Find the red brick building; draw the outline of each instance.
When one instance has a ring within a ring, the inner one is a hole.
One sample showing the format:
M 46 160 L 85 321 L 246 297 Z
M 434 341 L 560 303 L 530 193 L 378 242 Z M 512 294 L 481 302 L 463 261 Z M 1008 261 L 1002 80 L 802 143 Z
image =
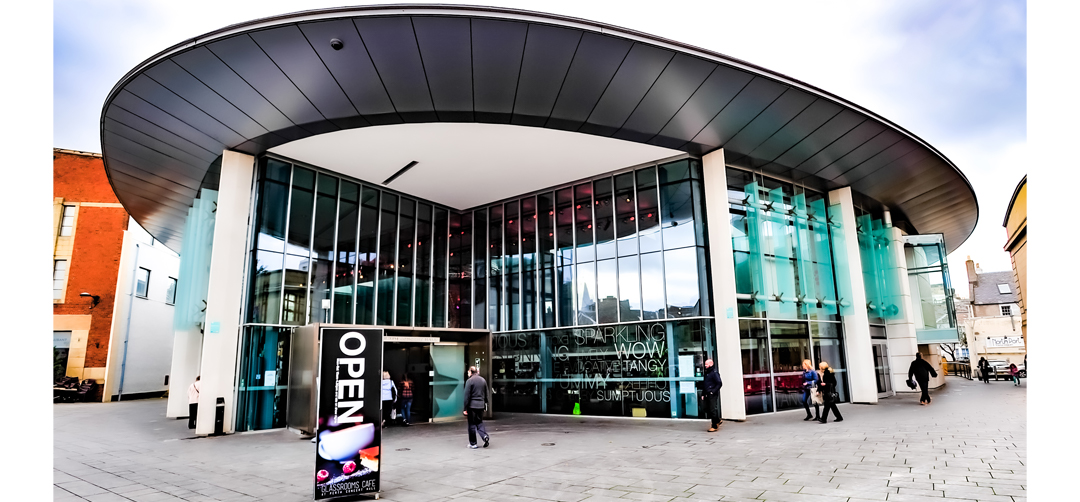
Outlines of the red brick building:
M 54 377 L 64 375 L 96 380 L 100 386 L 105 383 L 117 290 L 117 282 L 125 233 L 130 216 L 117 199 L 108 180 L 100 154 L 54 149 L 54 369 Z

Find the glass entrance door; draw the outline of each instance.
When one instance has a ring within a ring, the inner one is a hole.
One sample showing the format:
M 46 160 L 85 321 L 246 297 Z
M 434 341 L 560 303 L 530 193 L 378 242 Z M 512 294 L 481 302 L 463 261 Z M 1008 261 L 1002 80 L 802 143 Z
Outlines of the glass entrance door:
M 883 340 L 875 340 L 872 345 L 873 356 L 875 367 L 875 375 L 877 386 L 878 397 L 887 397 L 892 395 L 891 382 L 888 358 L 888 352 L 887 341 Z
M 464 388 L 466 368 L 465 363 L 465 345 L 436 344 L 431 346 L 431 359 L 433 367 L 433 374 L 431 382 L 433 417 L 434 421 L 464 418 L 462 412 L 464 408 Z

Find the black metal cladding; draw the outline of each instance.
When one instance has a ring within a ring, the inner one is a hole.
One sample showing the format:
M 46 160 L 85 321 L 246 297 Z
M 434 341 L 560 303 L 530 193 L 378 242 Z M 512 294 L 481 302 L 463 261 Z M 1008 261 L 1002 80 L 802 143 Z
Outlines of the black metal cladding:
M 414 5 L 330 9 L 285 15 L 230 27 L 179 44 L 132 70 L 113 90 L 103 108 L 101 130 L 103 156 L 116 194 L 136 220 L 168 246 L 179 249 L 185 215 L 212 162 L 228 149 L 255 155 L 287 142 L 337 130 L 398 123 L 467 122 L 514 124 L 572 131 L 662 146 L 700 155 L 724 147 L 727 162 L 802 179 L 816 175 L 825 189 L 848 185 L 892 209 L 894 221 L 905 221 L 920 232 L 943 232 L 951 250 L 963 243 L 975 226 L 979 209 L 969 182 L 944 156 L 905 130 L 857 106 L 811 86 L 733 58 L 645 34 L 579 19 L 509 9 Z M 329 46 L 333 38 L 343 41 L 341 51 Z

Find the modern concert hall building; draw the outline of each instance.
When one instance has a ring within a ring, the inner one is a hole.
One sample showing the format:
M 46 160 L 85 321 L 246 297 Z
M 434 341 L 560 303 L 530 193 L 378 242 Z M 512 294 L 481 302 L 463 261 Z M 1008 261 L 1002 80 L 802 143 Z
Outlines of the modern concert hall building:
M 304 11 L 228 26 L 167 48 L 125 74 L 106 99 L 101 118 L 102 159 L 122 206 L 153 236 L 181 254 L 171 380 L 178 389 L 202 375 L 197 434 L 213 433 L 216 400 L 224 398 L 226 432 L 284 427 L 288 397 L 291 332 L 312 323 L 385 328 L 384 366 L 398 382 L 407 374 L 416 384 L 414 412 L 421 421 L 460 418 L 464 370 L 476 364 L 491 385 L 491 411 L 696 419 L 704 359 L 715 359 L 723 380 L 722 413 L 727 420 L 801 407 L 801 362 L 826 360 L 838 372 L 843 402 L 868 403 L 904 391 L 908 363 L 918 351 L 938 365 L 937 344 L 958 341 L 945 255 L 969 238 L 979 215 L 974 190 L 962 172 L 933 146 L 879 115 L 814 86 L 720 53 L 601 23 L 551 14 L 487 7 L 396 5 Z M 187 416 L 186 392 L 170 393 L 168 416 Z

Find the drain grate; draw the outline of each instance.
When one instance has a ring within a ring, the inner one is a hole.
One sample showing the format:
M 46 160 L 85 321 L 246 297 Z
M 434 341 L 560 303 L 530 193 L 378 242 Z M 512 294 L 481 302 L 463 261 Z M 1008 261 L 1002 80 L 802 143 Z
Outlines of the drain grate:
M 408 451 L 411 449 L 409 448 L 399 448 L 394 451 Z
M 555 446 L 555 443 L 543 443 L 540 445 L 545 446 Z

